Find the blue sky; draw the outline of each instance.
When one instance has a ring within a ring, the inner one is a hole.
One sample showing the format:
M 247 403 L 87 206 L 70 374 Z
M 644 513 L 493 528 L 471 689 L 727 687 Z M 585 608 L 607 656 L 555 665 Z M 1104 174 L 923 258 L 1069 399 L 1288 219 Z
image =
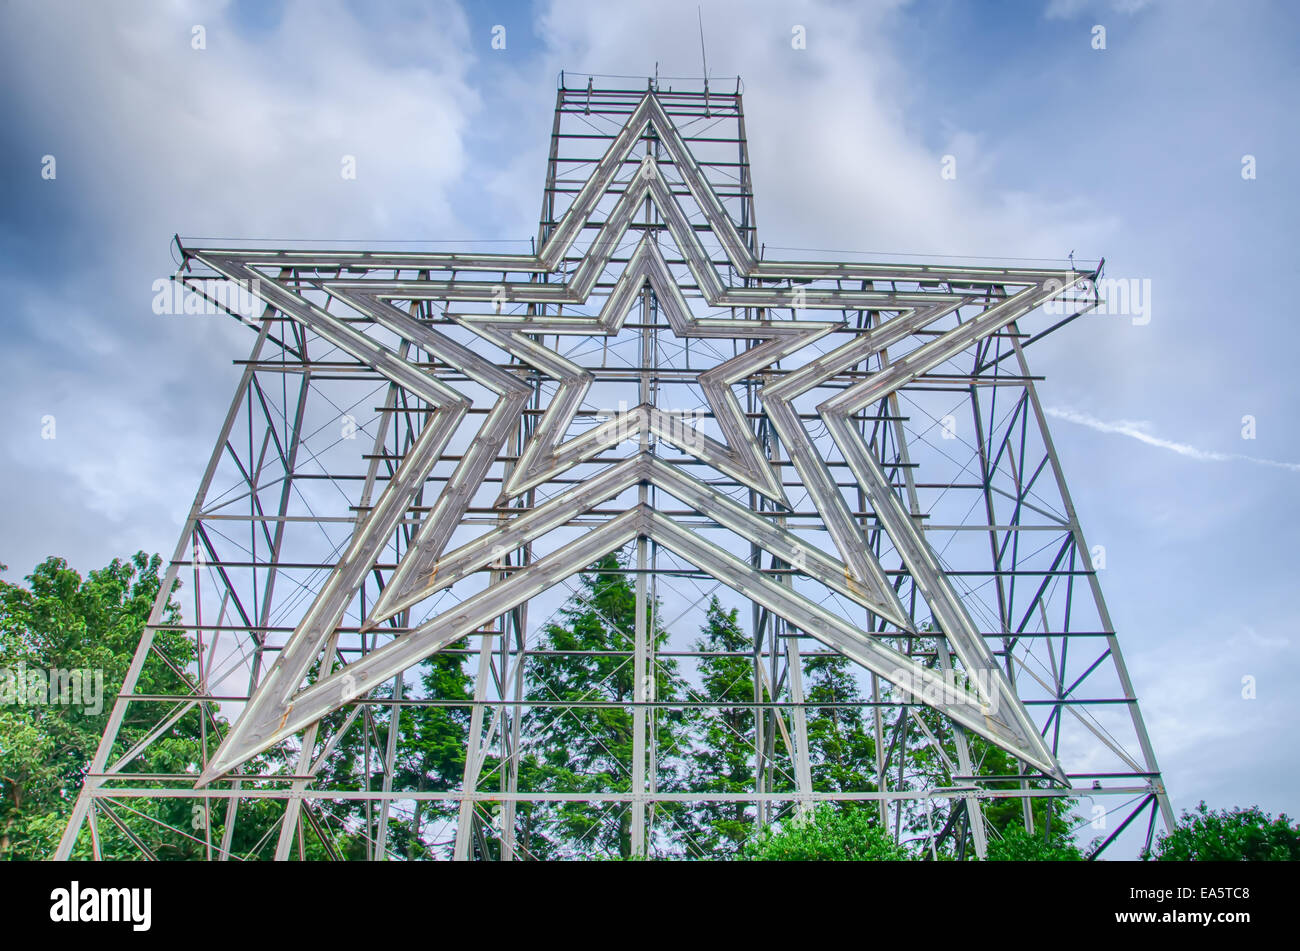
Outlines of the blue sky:
M 761 237 L 769 246 L 1000 257 L 1106 259 L 1108 276 L 1151 282 L 1151 322 L 1085 317 L 1030 352 L 1085 534 L 1108 551 L 1102 581 L 1175 806 L 1249 804 L 1297 814 L 1298 764 L 1290 727 L 1300 717 L 1293 545 L 1300 471 L 1271 463 L 1300 464 L 1295 322 L 1285 288 L 1295 273 L 1299 11 L 1293 4 L 1053 0 L 1000 3 L 702 3 L 710 76 L 743 76 Z M 171 552 L 249 343 L 244 328 L 230 321 L 154 315 L 152 282 L 173 272 L 170 236 L 526 241 L 535 230 L 557 72 L 700 75 L 696 3 L 423 3 L 295 2 L 42 4 L 16 1 L 0 7 L 3 205 L 0 211 L 0 396 L 11 419 L 0 447 L 0 558 L 14 581 L 51 553 L 85 571 L 136 549 Z M 339 155 L 358 156 L 358 181 L 340 182 Z M 957 179 L 939 177 L 943 155 L 956 157 Z M 57 178 L 41 179 L 42 156 L 56 156 Z M 1245 675 L 1257 677 L 1257 699 L 1240 697 Z M 491 29 L 506 26 L 506 49 L 491 49 Z M 57 439 L 40 438 L 44 416 L 55 416 Z M 805 27 L 807 49 L 791 49 L 794 26 Z M 193 26 L 205 27 L 206 49 L 191 48 Z M 1242 178 L 1245 155 L 1255 156 L 1256 178 Z M 1106 49 L 1092 48 L 1096 25 L 1106 28 Z M 1243 439 L 1243 416 L 1254 417 L 1255 439 Z

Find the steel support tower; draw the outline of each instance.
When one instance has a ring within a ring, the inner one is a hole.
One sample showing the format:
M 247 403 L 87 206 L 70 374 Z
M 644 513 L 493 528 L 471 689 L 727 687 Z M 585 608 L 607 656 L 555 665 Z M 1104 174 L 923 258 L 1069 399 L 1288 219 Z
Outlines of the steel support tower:
M 145 633 L 58 852 L 102 857 L 105 834 L 123 838 L 148 858 L 166 851 L 213 859 L 337 857 L 344 837 L 361 857 L 531 858 L 524 809 L 587 802 L 596 821 L 628 822 L 632 854 L 698 856 L 679 818 L 700 802 L 738 802 L 755 826 L 782 821 L 825 800 L 866 802 L 895 836 L 983 858 L 991 803 L 1016 799 L 1032 832 L 1036 799 L 1070 797 L 1103 849 L 1123 833 L 1148 839 L 1171 809 L 1025 354 L 1031 343 L 1093 309 L 1100 266 L 1035 268 L 775 259 L 758 239 L 740 83 L 651 80 L 634 85 L 572 74 L 560 78 L 537 237 L 510 249 L 326 250 L 220 246 L 178 238 L 186 293 L 247 323 L 254 342 Z M 742 608 L 753 694 L 725 702 L 752 711 L 748 788 L 723 794 L 668 779 L 681 749 L 660 749 L 656 725 L 663 717 L 717 713 L 699 689 L 697 636 L 708 597 Z M 618 659 L 634 672 L 632 696 L 611 700 L 600 687 L 541 700 L 529 671 L 549 650 L 538 632 L 580 587 L 576 575 L 611 551 L 634 579 L 638 621 Z M 575 710 L 624 709 L 633 729 L 619 788 L 539 789 L 520 770 L 540 733 Z M 811 657 L 846 656 L 861 689 L 850 702 L 870 726 L 874 776 L 859 789 L 817 782 L 804 679 Z M 444 709 L 465 738 L 453 781 L 418 764 L 416 710 Z M 433 659 L 455 658 L 472 686 L 442 696 L 426 675 Z M 160 755 L 188 723 L 202 735 L 191 755 Z M 663 697 L 654 686 L 669 660 L 676 686 Z

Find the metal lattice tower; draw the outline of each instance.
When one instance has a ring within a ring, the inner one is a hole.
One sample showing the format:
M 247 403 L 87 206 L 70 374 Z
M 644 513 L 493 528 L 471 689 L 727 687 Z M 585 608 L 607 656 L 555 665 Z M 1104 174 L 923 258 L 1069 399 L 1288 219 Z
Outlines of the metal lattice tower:
M 581 801 L 630 815 L 632 853 L 672 851 L 669 805 L 738 800 L 759 826 L 826 800 L 868 800 L 897 836 L 922 814 L 984 856 L 987 802 L 1018 799 L 1031 829 L 1036 797 L 1088 797 L 1110 813 L 1103 848 L 1137 819 L 1173 821 L 1158 768 L 1030 373 L 1025 348 L 1094 307 L 1096 270 L 769 260 L 757 237 L 740 88 L 606 88 L 560 79 L 538 238 L 515 252 L 337 251 L 188 246 L 177 282 L 249 325 L 256 338 L 142 642 L 59 849 L 64 858 L 108 821 L 149 853 L 131 823 L 151 822 L 211 858 L 301 856 L 308 840 L 344 828 L 364 842 L 366 858 L 389 857 L 395 829 L 448 856 L 522 858 L 519 804 Z M 528 695 L 529 664 L 545 653 L 537 633 L 577 586 L 575 576 L 610 551 L 635 579 L 638 627 L 628 633 L 636 695 L 620 703 L 634 725 L 625 788 L 593 792 L 527 788 L 518 767 L 534 733 L 570 710 L 613 703 L 588 697 L 540 703 Z M 677 710 L 708 716 L 692 674 L 703 604 L 715 592 L 744 609 L 753 675 L 752 787 L 744 793 L 709 793 L 662 781 L 674 751 L 657 748 L 655 722 Z M 803 671 L 812 656 L 851 658 L 873 739 L 875 780 L 863 789 L 820 789 L 813 777 Z M 455 788 L 416 788 L 398 779 L 407 741 L 401 711 L 435 707 L 460 710 L 469 740 Z M 196 711 L 203 724 L 202 761 L 174 773 L 148 771 L 149 751 Z M 183 631 L 194 657 L 168 659 L 177 687 L 152 694 L 139 682 L 162 629 Z M 469 699 L 430 695 L 418 674 L 432 656 L 459 657 L 474 681 Z M 238 823 L 273 808 L 276 821 L 251 849 L 235 852 Z M 187 803 L 196 818 L 188 827 L 145 815 L 145 800 Z M 667 699 L 651 688 L 668 657 L 682 683 Z M 990 773 L 975 750 L 1001 749 L 1016 769 Z M 168 620 L 165 592 L 181 581 L 182 619 Z M 128 744 L 118 734 L 126 721 L 155 724 Z M 669 634 L 659 645 L 648 631 L 652 605 Z M 915 751 L 930 749 L 933 764 L 918 769 Z

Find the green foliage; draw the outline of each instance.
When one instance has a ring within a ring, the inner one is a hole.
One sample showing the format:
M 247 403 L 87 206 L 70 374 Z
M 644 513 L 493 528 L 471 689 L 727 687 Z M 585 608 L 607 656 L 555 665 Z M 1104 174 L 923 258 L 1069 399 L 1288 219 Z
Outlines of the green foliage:
M 42 859 L 50 857 L 59 842 L 161 588 L 161 558 L 138 553 L 127 561 L 117 559 L 83 578 L 60 558 L 48 558 L 27 577 L 28 587 L 0 581 L 0 669 L 100 671 L 103 679 L 102 709 L 69 703 L 5 704 L 0 709 L 0 859 Z M 198 859 L 220 846 L 231 805 L 214 800 L 208 810 L 200 800 L 132 798 L 101 806 L 98 823 L 100 852 L 104 859 L 140 859 L 143 850 L 160 859 Z M 225 725 L 211 704 L 189 710 L 122 770 L 124 775 L 197 772 L 205 737 L 210 753 Z M 180 623 L 179 606 L 168 596 L 137 682 L 136 693 L 182 695 L 193 692 L 197 655 L 193 639 L 167 625 Z M 257 857 L 274 848 L 274 832 L 282 806 L 267 800 L 240 801 L 230 850 L 237 857 Z M 170 711 L 167 706 L 143 701 L 129 704 L 108 762 L 113 763 L 148 735 Z M 94 854 L 84 825 L 72 856 L 87 859 Z M 318 842 L 308 840 L 303 849 L 309 857 L 324 855 Z M 250 765 L 254 771 L 268 764 L 263 759 Z
M 742 849 L 740 857 L 749 860 L 824 861 L 830 860 L 869 861 L 915 860 L 928 857 L 924 840 L 917 842 L 918 850 L 915 854 L 905 846 L 895 843 L 888 829 L 879 824 L 874 809 L 846 808 L 846 804 L 824 804 L 807 816 L 786 821 L 779 829 L 765 833 L 750 842 Z M 1077 846 L 1044 841 L 1042 835 L 1032 835 L 1020 827 L 1013 827 L 989 842 L 988 859 L 994 861 L 1080 861 L 1083 857 Z M 951 855 L 941 854 L 940 859 L 950 859 Z
M 1075 800 L 1059 797 L 1033 797 L 1028 800 L 1035 833 L 1031 838 L 1043 844 L 1044 852 L 1043 859 L 1065 858 L 1070 851 L 1077 851 L 1074 832 L 1084 820 L 1074 813 Z M 995 833 L 1014 838 L 1025 833 L 1025 799 L 995 797 L 982 800 L 981 807 L 987 824 Z M 982 775 L 1013 775 L 1024 769 L 1009 753 L 979 737 L 968 735 L 973 761 L 979 764 Z M 1017 781 L 995 781 L 981 784 L 988 789 L 1015 789 L 1021 784 Z M 1042 779 L 1025 783 L 1031 788 L 1045 788 L 1049 784 Z
M 875 745 L 862 707 L 842 704 L 860 704 L 862 699 L 849 659 L 838 655 L 820 654 L 809 658 L 804 662 L 805 698 L 808 705 L 807 726 L 813 788 L 819 791 L 875 791 Z M 877 808 L 874 804 L 862 802 L 845 803 L 846 808 Z
M 399 730 L 392 788 L 419 792 L 459 790 L 464 777 L 465 755 L 469 736 L 470 710 L 467 704 L 472 698 L 472 680 L 464 668 L 462 655 L 440 651 L 426 660 L 419 668 L 418 688 L 407 687 L 404 696 L 454 703 L 446 704 L 399 706 Z M 456 802 L 415 799 L 410 815 L 389 811 L 387 850 L 410 860 L 451 856 L 452 841 L 431 848 L 426 842 L 430 825 L 453 818 L 459 812 Z M 391 716 L 385 713 L 376 725 L 376 747 L 386 748 Z M 381 788 L 383 781 L 382 761 L 377 758 L 372 763 L 371 788 Z M 359 772 L 359 764 L 344 761 L 336 764 L 344 779 Z M 482 771 L 495 780 L 495 760 L 488 760 Z M 460 641 L 450 647 L 463 648 L 466 642 Z
M 914 858 L 906 848 L 896 843 L 888 831 L 879 824 L 873 811 L 865 809 L 845 809 L 826 802 L 807 816 L 787 820 L 777 830 L 769 830 L 747 844 L 739 854 L 742 859 L 760 861 L 905 861 Z
M 139 553 L 128 561 L 117 560 L 83 578 L 60 558 L 48 558 L 27 577 L 28 588 L 0 580 L 0 669 L 86 670 L 103 672 L 103 705 L 100 711 L 72 704 L 6 705 L 0 708 L 0 782 L 5 797 L 0 802 L 0 858 L 45 858 L 53 851 L 102 734 L 160 587 L 160 558 Z M 156 650 L 142 669 L 139 690 L 150 693 L 178 692 L 185 685 L 171 660 L 183 670 L 194 658 L 193 645 L 179 633 L 163 628 L 155 633 Z M 198 709 L 191 711 L 134 766 L 136 771 L 173 770 L 198 761 Z M 169 808 L 138 802 L 134 807 L 191 830 L 193 819 L 191 805 L 175 801 Z M 138 705 L 123 722 L 119 754 L 142 736 L 152 724 Z M 186 847 L 151 836 L 161 858 L 183 857 Z M 120 845 L 138 855 L 113 829 L 103 837 L 106 857 Z M 174 602 L 163 613 L 164 624 L 177 618 Z
M 1021 825 L 1011 825 L 1003 830 L 1000 838 L 991 838 L 988 844 L 987 858 L 991 861 L 1081 861 L 1083 856 L 1079 848 L 1071 842 L 1063 842 L 1053 837 L 1045 842 L 1042 834 L 1031 834 Z
M 57 704 L 0 704 L 0 859 L 41 859 L 53 854 L 161 588 L 160 558 L 140 553 L 82 577 L 56 557 L 39 564 L 22 586 L 0 581 L 0 670 L 17 668 L 103 671 L 102 710 Z M 541 652 L 529 656 L 526 735 L 533 737 L 518 765 L 520 790 L 615 792 L 630 791 L 633 715 L 626 706 L 556 708 L 547 701 L 627 703 L 634 698 L 635 586 L 611 554 L 582 574 L 580 590 L 541 633 Z M 733 610 L 713 597 L 694 649 L 703 654 L 690 699 L 708 701 L 688 710 L 653 714 L 658 790 L 746 793 L 754 787 L 755 681 L 750 638 Z M 738 802 L 656 804 L 651 853 L 756 860 L 902 860 L 915 857 L 894 841 L 876 802 L 832 803 L 756 836 L 752 803 Z M 459 788 L 464 770 L 473 683 L 459 654 L 439 653 L 424 662 L 404 695 L 451 702 L 447 705 L 401 706 L 393 788 L 435 792 Z M 803 660 L 812 787 L 820 791 L 875 790 L 875 734 L 849 660 L 819 653 Z M 231 804 L 214 799 L 206 811 L 190 799 L 114 801 L 114 821 L 100 813 L 98 846 L 105 859 L 138 858 L 143 848 L 160 859 L 203 859 L 221 842 Z M 1203 803 L 1142 858 L 1160 860 L 1294 860 L 1300 857 L 1300 826 L 1251 808 L 1211 811 Z M 519 802 L 515 816 L 522 856 L 626 859 L 631 856 L 630 810 L 625 804 Z M 1035 833 L 1025 832 L 1025 802 L 1010 797 L 982 800 L 991 861 L 1074 861 L 1082 857 L 1072 835 L 1078 822 L 1069 800 L 1040 796 L 1029 801 Z M 210 754 L 226 727 L 214 703 L 193 707 L 125 768 L 126 773 L 196 773 L 206 743 Z M 309 858 L 365 858 L 380 812 L 367 819 L 355 804 L 305 803 L 309 823 L 291 853 Z M 181 630 L 179 606 L 168 596 L 136 689 L 140 694 L 183 695 L 194 690 L 195 642 Z M 383 779 L 375 751 L 386 747 L 392 709 L 380 703 L 338 743 L 320 782 L 340 788 L 378 787 Z M 930 708 L 916 708 L 934 740 L 912 720 L 888 727 L 905 751 L 906 773 L 892 788 L 955 784 L 933 744 L 957 761 L 952 725 Z M 416 800 L 411 813 L 389 813 L 388 849 L 411 860 L 446 855 L 451 841 L 439 831 L 457 815 L 456 803 Z M 930 836 L 944 830 L 936 851 L 941 860 L 974 853 L 954 798 L 936 806 L 934 815 L 904 806 L 904 829 L 918 834 L 916 859 L 928 856 Z M 239 801 L 231 848 L 236 858 L 270 858 L 277 840 L 282 805 L 268 798 Z M 135 747 L 171 709 L 142 701 L 129 704 L 109 763 Z M 982 777 L 1019 774 L 1015 758 L 978 737 L 967 736 L 974 771 Z M 779 731 L 772 737 L 770 791 L 794 791 L 788 750 Z M 660 657 L 653 668 L 653 695 L 674 700 L 682 686 L 674 660 Z M 249 773 L 295 768 L 280 750 L 248 763 Z M 480 790 L 499 788 L 502 765 L 490 756 L 482 768 Z M 474 843 L 476 856 L 495 857 L 497 841 L 487 824 Z M 668 640 L 653 604 L 647 622 L 656 648 Z M 337 711 L 322 724 L 322 737 L 340 727 L 347 711 Z M 1022 780 L 988 780 L 988 788 L 1018 789 Z M 90 836 L 82 834 L 73 855 L 90 857 Z
M 755 786 L 754 712 L 751 706 L 722 706 L 728 699 L 750 703 L 755 699 L 753 660 L 747 656 L 719 656 L 751 649 L 751 636 L 740 627 L 736 609 L 726 610 L 715 596 L 707 609 L 703 635 L 693 647 L 706 655 L 700 661 L 700 698 L 710 702 L 693 722 L 690 789 L 713 792 L 750 792 Z M 818 653 L 803 660 L 806 718 L 812 785 L 818 791 L 875 790 L 875 744 L 862 710 L 851 706 L 862 700 L 850 661 L 840 656 Z M 689 816 L 691 856 L 716 858 L 734 855 L 756 831 L 752 805 L 744 802 L 696 803 Z M 771 791 L 793 791 L 795 787 L 790 751 L 770 718 L 764 728 L 775 731 L 771 753 L 774 768 L 767 784 Z M 845 802 L 841 809 L 872 808 L 861 802 Z M 777 699 L 789 699 L 783 689 Z
M 754 711 L 750 706 L 707 706 L 694 716 L 689 787 L 697 791 L 735 793 L 751 791 L 754 786 Z M 694 644 L 694 650 L 712 655 L 700 658 L 701 699 L 714 702 L 737 701 L 751 704 L 754 699 L 754 669 L 751 657 L 725 655 L 751 648 L 750 637 L 740 628 L 736 609 L 726 610 L 716 597 L 711 598 L 702 635 Z M 688 814 L 690 853 L 693 857 L 720 858 L 734 854 L 753 831 L 752 807 L 743 801 L 697 803 Z
M 635 697 L 633 652 L 636 621 L 636 589 L 612 553 L 601 559 L 580 577 L 581 589 L 560 612 L 560 621 L 542 629 L 541 651 L 590 653 L 533 654 L 529 659 L 527 699 L 536 702 L 627 704 Z M 542 705 L 530 709 L 525 732 L 535 738 L 521 767 L 521 788 L 583 792 L 625 792 L 631 789 L 633 717 L 630 707 L 608 705 L 562 710 Z M 518 811 L 522 829 L 520 844 L 529 858 L 625 856 L 631 855 L 631 810 L 621 803 L 523 803 Z M 678 781 L 674 763 L 684 744 L 684 718 L 680 711 L 654 714 L 654 732 L 658 754 L 658 789 L 668 790 Z M 669 658 L 654 662 L 653 692 L 660 699 L 674 699 L 676 663 Z M 662 646 L 668 636 L 659 624 L 657 605 L 648 604 L 646 621 L 652 645 Z M 681 810 L 660 803 L 655 809 L 663 828 L 673 829 L 671 816 Z
M 1175 829 L 1159 838 L 1154 849 L 1143 851 L 1142 859 L 1162 861 L 1300 861 L 1300 824 L 1292 824 L 1285 813 L 1274 819 L 1255 806 L 1210 811 L 1203 800 L 1194 811 L 1184 811 Z

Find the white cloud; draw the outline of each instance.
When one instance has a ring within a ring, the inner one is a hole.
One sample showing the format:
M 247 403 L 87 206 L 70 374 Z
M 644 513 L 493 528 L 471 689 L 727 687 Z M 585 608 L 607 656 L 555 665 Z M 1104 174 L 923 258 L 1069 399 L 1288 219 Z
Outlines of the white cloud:
M 229 236 L 370 237 L 347 231 L 391 232 L 421 216 L 438 230 L 451 226 L 445 194 L 468 162 L 461 141 L 478 98 L 465 79 L 471 60 L 464 17 L 453 4 L 435 3 L 424 16 L 399 26 L 377 18 L 361 23 L 340 0 L 289 0 L 278 28 L 253 37 L 236 20 L 234 6 L 186 3 L 144 7 L 120 2 L 81 6 L 76 30 L 40 5 L 11 5 L 6 10 L 7 29 L 25 39 L 17 51 L 34 106 L 58 122 L 60 187 L 80 187 L 105 228 L 126 229 L 142 242 L 157 248 L 173 232 Z M 358 178 L 346 182 L 339 173 L 343 155 L 357 156 Z M 198 22 L 206 28 L 206 49 L 191 48 L 191 26 Z M 49 69 L 56 62 L 77 64 L 75 69 Z
M 1047 415 L 1079 424 L 1103 433 L 1124 435 L 1152 446 L 1170 451 L 1182 456 L 1199 461 L 1218 462 L 1228 462 L 1241 461 L 1300 472 L 1300 464 L 1273 460 L 1237 453 L 1227 453 L 1204 449 L 1152 435 L 1147 431 L 1152 427 L 1149 422 L 1125 420 L 1104 421 L 1088 414 L 1069 409 L 1047 407 L 1043 410 Z
M 464 142 L 480 100 L 469 77 L 474 61 L 465 16 L 453 2 L 409 6 L 398 15 L 333 0 L 287 0 L 279 25 L 250 31 L 233 3 L 133 4 L 8 4 L 0 8 L 0 33 L 9 38 L 2 67 L 13 115 L 6 128 L 7 149 L 57 157 L 58 179 L 19 189 L 4 226 L 6 240 L 44 251 L 32 273 L 9 274 L 4 347 L 0 349 L 0 399 L 18 419 L 0 449 L 0 461 L 21 485 L 25 512 L 6 514 L 4 561 L 23 574 L 52 550 L 70 556 L 79 567 L 97 567 L 124 541 L 170 552 L 239 373 L 229 361 L 248 355 L 252 332 L 228 318 L 156 316 L 150 307 L 154 280 L 172 274 L 171 234 L 216 238 L 373 239 L 461 236 L 454 195 L 471 161 Z M 59 438 L 31 444 L 44 413 L 57 415 Z M 340 175 L 343 155 L 356 156 L 356 180 Z M 205 27 L 206 49 L 190 46 L 194 24 Z
M 900 2 L 848 4 L 809 2 L 794 8 L 775 2 L 725 2 L 706 5 L 704 21 L 714 84 L 733 89 L 735 75 L 741 75 L 760 240 L 786 258 L 813 257 L 783 248 L 913 252 L 924 254 L 1062 257 L 1073 247 L 1099 247 L 1118 225 L 1114 217 L 1072 198 L 1058 180 L 1046 176 L 1011 193 L 993 185 L 999 159 L 998 126 L 958 112 L 929 114 L 923 122 L 911 108 L 925 91 L 895 40 Z M 675 0 L 634 8 L 577 0 L 554 0 L 540 17 L 548 67 L 616 74 L 653 73 L 657 61 L 660 75 L 700 76 L 695 2 Z M 957 179 L 941 178 L 941 163 L 947 153 L 956 157 Z M 806 49 L 791 48 L 792 26 L 805 27 Z

